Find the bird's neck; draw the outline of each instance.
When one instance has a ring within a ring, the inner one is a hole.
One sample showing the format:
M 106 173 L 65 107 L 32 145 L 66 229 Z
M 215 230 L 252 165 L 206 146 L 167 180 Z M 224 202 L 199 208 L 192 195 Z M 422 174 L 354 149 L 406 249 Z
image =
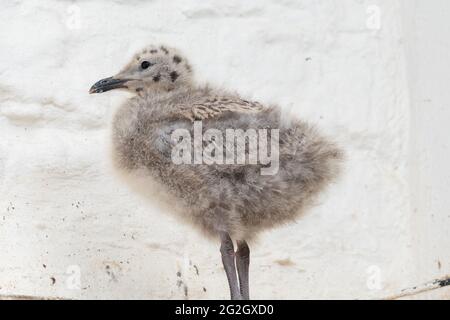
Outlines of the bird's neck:
M 151 100 L 155 102 L 160 102 L 173 100 L 177 100 L 183 96 L 189 95 L 197 89 L 192 85 L 185 85 L 183 86 L 178 86 L 170 88 L 165 88 L 161 87 L 155 88 L 149 88 L 142 90 L 138 92 L 138 96 L 142 98 L 147 100 Z

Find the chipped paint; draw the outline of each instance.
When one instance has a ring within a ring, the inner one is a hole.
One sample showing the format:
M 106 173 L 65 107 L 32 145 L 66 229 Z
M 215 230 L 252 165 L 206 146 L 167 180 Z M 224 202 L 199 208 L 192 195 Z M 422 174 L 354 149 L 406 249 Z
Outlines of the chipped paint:
M 419 294 L 450 286 L 450 277 L 446 277 L 441 279 L 436 279 L 423 284 L 404 289 L 398 294 L 384 298 L 387 300 L 394 300 L 411 296 L 419 295 Z

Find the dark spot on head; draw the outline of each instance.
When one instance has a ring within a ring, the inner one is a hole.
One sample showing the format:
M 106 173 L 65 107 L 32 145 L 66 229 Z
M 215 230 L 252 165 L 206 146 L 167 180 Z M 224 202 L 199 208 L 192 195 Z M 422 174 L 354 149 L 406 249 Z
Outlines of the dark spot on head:
M 170 79 L 171 77 L 172 82 L 175 82 L 176 80 L 179 76 L 179 75 L 176 71 L 172 71 L 170 74 Z
M 156 49 L 153 49 L 149 51 L 151 52 L 149 53 L 154 54 L 158 52 Z
M 162 51 L 166 54 L 167 54 L 170 52 L 167 50 L 168 49 L 163 46 L 160 47 Z
M 137 62 L 138 61 L 140 60 L 140 56 L 138 55 L 136 58 Z
M 204 287 L 203 286 L 203 291 L 206 292 L 207 292 L 207 289 Z
M 52 283 L 53 286 L 56 282 L 56 281 L 55 277 L 51 277 L 50 279 Z
M 186 63 L 185 66 L 187 71 L 190 72 L 192 71 L 192 69 L 190 65 Z
M 153 81 L 156 82 L 160 81 L 160 76 L 161 78 L 160 74 L 157 74 L 157 75 L 153 77 Z
M 181 277 L 181 272 L 179 271 L 176 273 L 177 277 Z
M 177 55 L 176 54 L 173 58 L 173 61 L 177 64 L 178 64 L 183 60 Z
M 136 92 L 140 92 L 143 91 L 143 88 L 141 87 L 137 88 L 136 87 Z

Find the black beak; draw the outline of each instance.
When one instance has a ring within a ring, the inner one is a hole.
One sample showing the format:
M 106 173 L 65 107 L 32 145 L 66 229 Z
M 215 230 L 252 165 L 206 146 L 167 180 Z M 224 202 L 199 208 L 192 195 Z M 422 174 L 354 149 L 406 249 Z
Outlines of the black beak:
M 119 88 L 126 88 L 128 87 L 124 84 L 130 80 L 128 79 L 117 79 L 113 77 L 109 77 L 101 80 L 97 82 L 90 88 L 89 92 L 90 94 L 95 93 L 100 93 Z

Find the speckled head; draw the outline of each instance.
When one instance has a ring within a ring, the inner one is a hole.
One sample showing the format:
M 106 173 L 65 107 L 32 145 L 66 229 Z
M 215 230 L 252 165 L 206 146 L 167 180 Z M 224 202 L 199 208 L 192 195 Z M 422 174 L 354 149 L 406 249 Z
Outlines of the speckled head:
M 121 72 L 114 76 L 100 80 L 91 87 L 89 93 L 100 93 L 115 89 L 125 89 L 132 92 L 140 94 L 145 92 L 149 93 L 160 90 L 169 91 L 190 84 L 192 79 L 192 70 L 186 59 L 175 49 L 164 46 L 155 46 L 151 45 L 137 53 Z

